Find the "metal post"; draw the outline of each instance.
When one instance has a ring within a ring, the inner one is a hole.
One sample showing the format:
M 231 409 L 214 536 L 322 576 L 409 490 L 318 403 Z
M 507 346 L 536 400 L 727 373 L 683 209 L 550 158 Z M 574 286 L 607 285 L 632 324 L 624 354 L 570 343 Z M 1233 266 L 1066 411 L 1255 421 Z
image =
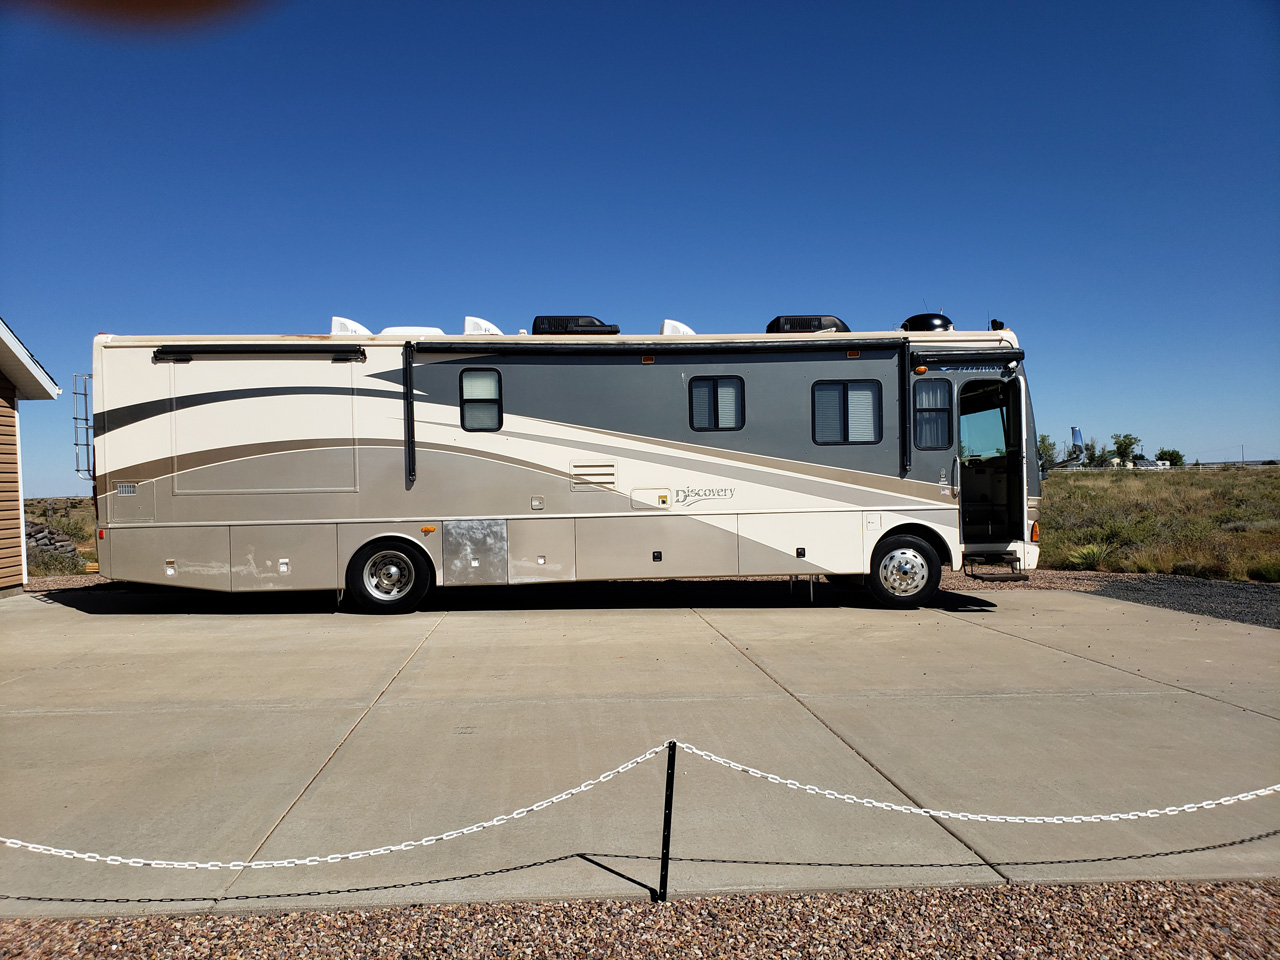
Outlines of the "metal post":
M 660 874 L 657 898 L 658 902 L 666 902 L 670 852 L 670 843 L 677 743 L 674 739 L 668 742 L 668 752 L 661 859 Z
M 416 461 L 414 364 L 416 351 L 414 342 L 405 342 L 402 351 L 403 399 L 405 490 L 411 490 L 416 480 Z

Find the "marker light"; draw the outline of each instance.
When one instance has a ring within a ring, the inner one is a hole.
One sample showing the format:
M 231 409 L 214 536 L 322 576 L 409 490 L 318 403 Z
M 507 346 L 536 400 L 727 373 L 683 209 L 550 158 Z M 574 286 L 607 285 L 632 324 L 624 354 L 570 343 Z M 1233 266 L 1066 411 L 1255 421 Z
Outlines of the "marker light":
M 860 357 L 860 351 L 856 350 L 847 351 L 846 357 L 851 359 Z
M 421 526 L 421 532 L 425 534 L 431 533 L 435 532 L 437 528 L 433 525 Z
M 915 368 L 915 374 L 922 374 L 927 373 L 929 368 L 926 366 L 919 366 Z
M 656 361 L 654 356 L 642 356 L 641 360 L 642 364 L 652 364 Z
M 1038 521 L 1032 523 L 1030 542 L 1038 543 L 1040 538 L 1039 526 Z
M 100 529 L 97 530 L 99 540 L 105 540 L 105 529 Z

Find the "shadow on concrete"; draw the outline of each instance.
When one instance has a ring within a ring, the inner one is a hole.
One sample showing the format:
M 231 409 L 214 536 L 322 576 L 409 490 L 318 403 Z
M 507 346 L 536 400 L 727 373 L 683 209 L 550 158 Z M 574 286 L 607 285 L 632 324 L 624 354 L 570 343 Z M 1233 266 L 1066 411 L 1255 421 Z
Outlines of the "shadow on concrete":
M 881 609 L 867 590 L 844 590 L 823 581 L 814 582 L 811 600 L 809 581 L 715 579 L 577 583 L 437 588 L 428 594 L 421 611 L 449 611 L 587 609 L 745 608 L 774 609 L 807 608 Z M 34 595 L 40 602 L 68 607 L 90 615 L 229 615 L 303 614 L 358 615 L 362 612 L 349 597 L 339 605 L 336 591 L 229 594 L 154 585 L 119 583 L 98 584 L 60 589 Z M 929 606 L 949 612 L 970 612 L 994 609 L 996 603 L 983 598 L 942 590 Z

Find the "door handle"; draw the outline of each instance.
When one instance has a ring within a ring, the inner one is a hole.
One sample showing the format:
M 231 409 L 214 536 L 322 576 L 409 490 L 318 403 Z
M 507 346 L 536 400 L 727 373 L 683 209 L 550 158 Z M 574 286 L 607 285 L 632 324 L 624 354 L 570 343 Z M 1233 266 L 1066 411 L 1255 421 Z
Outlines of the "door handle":
M 959 494 L 960 462 L 960 458 L 958 455 L 953 459 L 951 485 L 951 494 L 954 499 L 958 498 Z

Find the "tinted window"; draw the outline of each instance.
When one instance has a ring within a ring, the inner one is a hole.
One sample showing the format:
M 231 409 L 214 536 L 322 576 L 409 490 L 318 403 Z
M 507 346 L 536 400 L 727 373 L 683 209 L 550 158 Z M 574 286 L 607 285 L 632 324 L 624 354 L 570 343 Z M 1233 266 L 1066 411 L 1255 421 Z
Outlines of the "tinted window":
M 812 401 L 813 441 L 818 444 L 877 443 L 881 438 L 881 386 L 879 381 L 824 381 L 813 384 Z
M 740 430 L 745 422 L 744 391 L 742 378 L 734 376 L 693 378 L 690 382 L 690 425 L 695 431 Z
M 952 386 L 950 381 L 942 379 L 916 380 L 914 387 L 914 430 L 915 446 L 920 449 L 948 449 L 952 444 Z

